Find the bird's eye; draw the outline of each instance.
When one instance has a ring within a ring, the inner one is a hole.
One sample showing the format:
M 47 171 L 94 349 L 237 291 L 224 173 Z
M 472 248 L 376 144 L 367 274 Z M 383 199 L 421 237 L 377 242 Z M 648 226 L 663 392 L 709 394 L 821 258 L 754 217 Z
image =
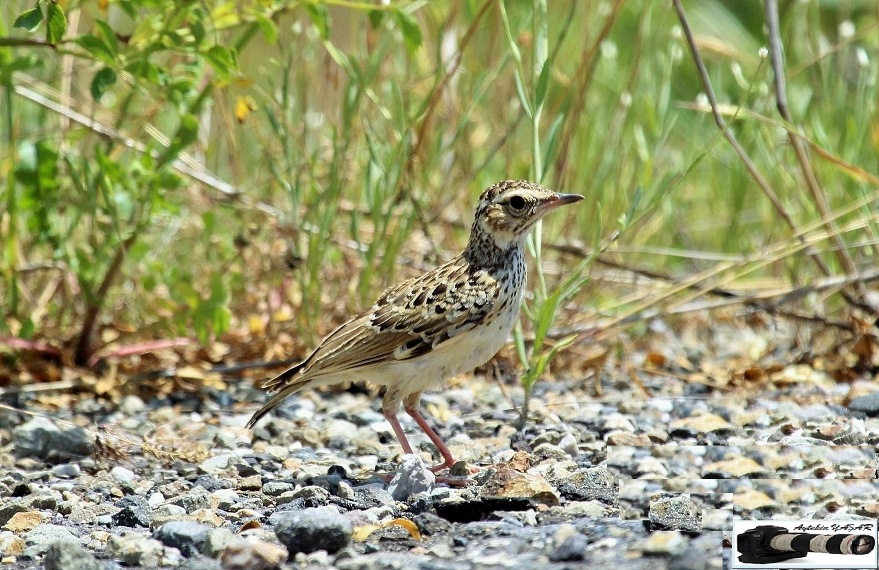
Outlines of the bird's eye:
M 526 205 L 526 201 L 522 196 L 518 195 L 513 195 L 508 201 L 509 207 L 515 212 L 520 212 L 524 209 Z

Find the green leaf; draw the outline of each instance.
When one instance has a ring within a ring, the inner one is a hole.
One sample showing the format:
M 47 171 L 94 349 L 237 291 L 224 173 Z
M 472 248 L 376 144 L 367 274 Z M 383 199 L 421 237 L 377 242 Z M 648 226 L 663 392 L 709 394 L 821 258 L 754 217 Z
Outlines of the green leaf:
M 93 56 L 100 61 L 111 66 L 115 64 L 115 59 L 113 51 L 104 40 L 91 34 L 85 34 L 76 38 L 74 42 Z
M 232 49 L 219 45 L 215 45 L 204 53 L 204 57 L 209 61 L 215 72 L 224 79 L 229 79 L 233 72 L 237 70 L 236 54 Z
M 54 45 L 62 39 L 67 27 L 67 23 L 66 16 L 62 8 L 54 2 L 49 2 L 48 6 L 47 21 L 47 27 L 46 36 L 47 42 Z
M 38 2 L 32 9 L 22 12 L 15 20 L 13 24 L 13 28 L 21 28 L 31 32 L 35 32 L 43 21 L 43 14 Z
M 278 27 L 274 21 L 261 13 L 256 13 L 255 16 L 256 21 L 260 28 L 267 44 L 274 45 L 278 40 Z
M 413 16 L 402 11 L 396 11 L 395 14 L 403 35 L 407 48 L 410 53 L 415 53 L 422 44 L 422 35 L 416 19 Z
M 104 93 L 116 83 L 117 75 L 115 71 L 108 67 L 104 67 L 96 73 L 91 83 L 90 91 L 94 101 L 99 102 Z
M 520 75 L 517 71 L 514 75 L 514 77 L 517 93 L 520 101 L 526 114 L 529 118 L 533 118 L 533 113 Z
M 548 87 L 551 65 L 545 61 L 538 79 L 535 96 L 535 108 L 539 108 L 543 105 Z
M 316 27 L 322 40 L 327 40 L 329 37 L 329 32 L 331 24 L 331 17 L 328 10 L 324 4 L 308 4 L 306 7 L 311 17 L 313 25 Z
M 386 11 L 382 10 L 373 9 L 368 12 L 368 17 L 370 24 L 373 29 L 377 29 L 382 23 L 384 20 L 385 12 Z
M 135 76 L 143 79 L 150 83 L 157 85 L 165 85 L 167 78 L 167 74 L 165 69 L 156 65 L 145 59 L 140 59 L 129 64 L 125 67 L 125 70 Z
M 115 32 L 108 23 L 102 20 L 96 20 L 95 24 L 99 31 L 102 38 L 114 57 L 118 56 L 119 49 L 118 40 Z
M 197 140 L 198 132 L 198 118 L 191 114 L 186 114 L 181 117 L 180 125 L 170 144 L 161 155 L 156 164 L 156 170 L 177 158 L 180 153 L 187 147 Z

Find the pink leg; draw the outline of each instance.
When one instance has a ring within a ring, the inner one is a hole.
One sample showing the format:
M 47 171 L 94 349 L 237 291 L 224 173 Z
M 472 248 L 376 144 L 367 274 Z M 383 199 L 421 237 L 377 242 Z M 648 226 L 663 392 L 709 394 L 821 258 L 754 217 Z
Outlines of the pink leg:
M 411 406 L 407 403 L 404 408 L 408 415 L 410 415 L 435 445 L 445 462 L 430 468 L 434 472 L 449 468 L 457 462 L 453 457 L 451 452 L 438 435 L 426 421 L 415 406 Z
M 405 454 L 412 454 L 413 452 L 412 448 L 397 418 L 395 413 L 385 410 L 384 415 L 390 424 L 402 447 Z

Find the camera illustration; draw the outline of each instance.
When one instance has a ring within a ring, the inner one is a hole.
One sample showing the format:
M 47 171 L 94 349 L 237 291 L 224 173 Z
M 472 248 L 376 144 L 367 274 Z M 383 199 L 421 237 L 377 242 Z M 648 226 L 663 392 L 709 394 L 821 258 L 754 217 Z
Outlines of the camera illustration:
M 810 553 L 819 553 L 853 555 L 863 555 L 871 553 L 875 546 L 875 540 L 872 536 L 864 534 L 826 534 L 794 533 L 782 526 L 762 525 L 745 531 L 737 535 L 737 548 L 741 555 L 739 559 L 742 563 L 766 564 L 804 557 Z

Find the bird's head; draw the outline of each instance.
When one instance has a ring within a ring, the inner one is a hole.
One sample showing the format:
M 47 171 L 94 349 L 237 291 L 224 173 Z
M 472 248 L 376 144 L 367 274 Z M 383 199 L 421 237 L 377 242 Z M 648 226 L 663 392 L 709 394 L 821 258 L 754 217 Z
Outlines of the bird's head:
M 491 239 L 497 247 L 504 249 L 517 242 L 521 243 L 530 228 L 548 213 L 560 206 L 577 202 L 583 199 L 582 195 L 556 193 L 531 182 L 523 181 L 504 181 L 495 184 L 486 189 L 480 197 L 475 217 L 473 230 Z

